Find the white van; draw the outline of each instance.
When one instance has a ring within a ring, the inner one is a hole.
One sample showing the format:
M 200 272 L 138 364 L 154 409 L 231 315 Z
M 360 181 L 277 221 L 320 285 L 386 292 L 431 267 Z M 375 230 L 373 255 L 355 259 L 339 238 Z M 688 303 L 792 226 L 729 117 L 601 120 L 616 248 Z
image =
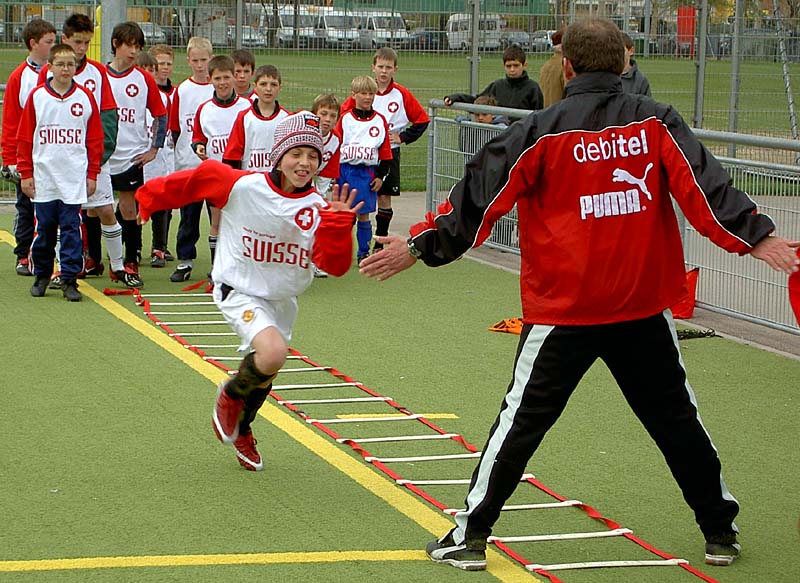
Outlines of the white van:
M 402 16 L 399 12 L 371 12 L 360 14 L 359 41 L 361 48 L 370 49 L 376 49 L 380 47 L 387 46 L 398 48 L 407 44 L 409 39 L 409 35 Z
M 314 18 L 315 35 L 317 44 L 329 48 L 351 48 L 358 43 L 359 34 L 358 27 L 359 22 L 356 16 L 348 10 L 331 9 L 323 6 L 317 13 Z
M 257 8 L 259 16 L 258 25 L 265 34 L 269 31 L 269 37 L 276 39 L 278 48 L 294 47 L 294 41 L 295 7 L 291 5 L 278 5 L 277 10 L 277 15 L 274 7 L 271 3 L 267 5 L 247 4 Z M 297 10 L 298 32 L 299 47 L 310 47 L 315 43 L 314 18 L 306 6 L 298 5 Z
M 471 28 L 472 14 L 460 13 L 451 15 L 448 20 L 446 29 L 448 42 L 450 50 L 467 50 L 471 47 L 472 32 Z M 480 14 L 479 25 L 479 50 L 498 50 L 501 45 L 500 39 L 502 26 L 506 23 L 499 14 Z

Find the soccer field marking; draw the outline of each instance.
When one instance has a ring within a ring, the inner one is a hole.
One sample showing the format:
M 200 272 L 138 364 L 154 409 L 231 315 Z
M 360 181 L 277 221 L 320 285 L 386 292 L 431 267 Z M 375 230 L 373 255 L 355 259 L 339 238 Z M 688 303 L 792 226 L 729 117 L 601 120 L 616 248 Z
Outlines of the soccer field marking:
M 423 413 L 419 416 L 429 419 L 459 419 L 457 415 L 450 413 Z M 388 413 L 384 414 L 370 414 L 370 417 L 375 418 L 393 418 L 404 417 L 405 415 L 401 413 Z M 352 413 L 350 414 L 341 414 L 335 415 L 339 419 L 361 418 L 364 414 Z
M 435 536 L 440 536 L 452 527 L 453 523 L 431 508 L 375 471 L 371 466 L 366 465 L 277 406 L 267 402 L 258 413 L 275 427 L 283 431 L 290 437 L 396 510 Z M 84 282 L 80 288 L 86 296 L 121 321 L 147 338 L 215 384 L 228 376 L 225 372 L 186 349 L 148 321 L 138 317 L 115 301 L 104 295 L 89 282 Z M 541 581 L 528 573 L 505 555 L 491 548 L 487 548 L 487 555 L 489 559 L 487 571 L 500 581 L 511 583 L 529 583 L 533 580 Z M 420 541 L 421 546 L 427 541 Z
M 244 565 L 251 564 L 255 565 L 311 563 L 364 562 L 419 561 L 429 560 L 422 550 L 372 551 L 351 551 L 225 554 L 187 555 L 160 555 L 109 557 L 96 557 L 17 561 L 0 561 L 0 572 L 15 573 L 64 570 L 111 569 L 128 568 Z

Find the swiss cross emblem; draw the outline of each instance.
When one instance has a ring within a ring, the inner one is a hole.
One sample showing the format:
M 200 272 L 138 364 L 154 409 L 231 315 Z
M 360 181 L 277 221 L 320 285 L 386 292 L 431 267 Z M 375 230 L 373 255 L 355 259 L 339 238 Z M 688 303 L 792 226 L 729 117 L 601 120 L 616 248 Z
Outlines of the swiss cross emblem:
M 312 227 L 313 223 L 313 212 L 311 208 L 307 207 L 300 210 L 295 216 L 295 223 L 303 230 L 308 230 Z
M 390 113 L 396 113 L 399 109 L 399 104 L 393 101 L 388 104 L 387 108 Z
M 322 159 L 324 162 L 328 162 L 331 158 L 332 157 L 332 153 L 329 151 L 325 151 L 323 154 Z
M 71 106 L 70 110 L 71 114 L 75 117 L 80 117 L 83 113 L 83 105 L 79 103 L 75 103 Z
M 126 94 L 130 97 L 135 97 L 137 96 L 139 92 L 139 88 L 134 84 L 129 84 L 126 88 L 125 90 Z
M 96 83 L 93 79 L 89 79 L 85 82 L 84 86 L 86 89 L 93 93 L 96 89 Z
M 375 126 L 371 126 L 369 129 L 369 135 L 372 137 L 377 137 L 379 134 L 379 128 Z

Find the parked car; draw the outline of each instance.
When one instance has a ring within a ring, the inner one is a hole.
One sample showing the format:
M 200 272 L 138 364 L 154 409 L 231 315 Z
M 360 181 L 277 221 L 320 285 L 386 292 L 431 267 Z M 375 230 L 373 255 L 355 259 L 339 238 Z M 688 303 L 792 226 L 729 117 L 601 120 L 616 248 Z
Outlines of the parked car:
M 557 31 L 553 30 L 538 30 L 531 35 L 530 42 L 531 50 L 535 52 L 551 52 L 553 49 L 552 35 Z
M 409 37 L 404 46 L 404 49 L 422 51 L 440 51 L 445 49 L 445 32 L 432 28 L 418 28 L 409 32 Z
M 260 30 L 252 26 L 246 25 L 241 25 L 241 43 L 243 47 L 252 47 L 265 46 L 266 41 Z M 230 45 L 234 45 L 236 37 L 236 26 L 228 26 L 228 37 Z
M 529 51 L 531 47 L 531 37 L 526 31 L 508 30 L 501 34 L 500 38 L 501 48 L 503 50 L 511 46 L 518 46 L 524 50 Z
M 145 41 L 145 45 L 165 44 L 167 39 L 166 35 L 159 25 L 151 22 L 139 22 L 137 23 L 144 33 Z

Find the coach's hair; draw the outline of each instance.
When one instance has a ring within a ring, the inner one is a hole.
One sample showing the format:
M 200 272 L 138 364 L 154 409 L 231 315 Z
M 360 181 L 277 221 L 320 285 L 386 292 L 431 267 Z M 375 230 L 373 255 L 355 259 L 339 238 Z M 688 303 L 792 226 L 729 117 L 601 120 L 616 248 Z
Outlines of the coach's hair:
M 255 66 L 256 62 L 253 54 L 250 50 L 246 49 L 237 49 L 231 52 L 231 57 L 235 64 L 245 66 L 250 65 L 251 70 L 255 70 Z
M 562 41 L 563 56 L 569 60 L 576 74 L 597 71 L 611 72 L 620 75 L 624 69 L 625 57 L 625 48 L 621 32 L 615 24 L 610 20 L 602 18 L 587 18 L 576 21 L 567 28 Z
M 73 48 L 69 45 L 65 43 L 57 43 L 51 47 L 48 56 L 48 63 L 52 64 L 55 59 L 58 55 L 69 55 L 76 59 L 76 54 Z
M 363 75 L 362 76 L 358 76 L 353 79 L 351 85 L 351 89 L 352 93 L 358 93 L 362 92 L 373 93 L 377 93 L 378 88 L 377 83 L 374 78 Z
M 208 52 L 209 56 L 213 55 L 213 47 L 211 41 L 205 37 L 195 36 L 190 38 L 187 44 L 187 54 L 192 49 L 205 50 Z
M 73 36 L 76 33 L 83 33 L 85 32 L 94 33 L 94 26 L 91 19 L 87 15 L 79 13 L 74 13 L 65 19 L 62 28 L 62 36 L 69 38 Z
M 257 68 L 254 73 L 253 78 L 253 82 L 256 83 L 263 77 L 271 77 L 277 80 L 279 84 L 282 84 L 282 80 L 281 75 L 277 67 L 273 65 L 262 65 Z
M 219 55 L 209 59 L 208 68 L 209 75 L 213 75 L 214 71 L 227 71 L 233 74 L 235 69 L 234 61 L 229 55 Z
M 27 50 L 31 51 L 31 41 L 39 41 L 44 36 L 49 33 L 55 34 L 57 31 L 53 24 L 40 18 L 35 18 L 26 24 L 22 31 L 22 35 L 23 41 Z
M 128 21 L 117 24 L 113 29 L 111 39 L 112 54 L 115 54 L 116 48 L 119 45 L 125 44 L 137 47 L 141 49 L 145 44 L 145 39 L 143 31 L 137 23 L 132 21 Z
M 319 109 L 323 107 L 336 110 L 338 114 L 340 111 L 340 103 L 333 93 L 319 94 L 314 100 L 312 106 L 311 111 L 316 114 Z
M 621 32 L 625 48 L 630 49 L 634 48 L 634 43 L 632 38 L 627 33 L 623 32 Z
M 517 61 L 522 64 L 526 64 L 526 56 L 525 52 L 522 48 L 517 45 L 511 45 L 504 50 L 503 55 L 503 63 L 511 61 Z
M 398 56 L 395 50 L 390 47 L 386 46 L 377 49 L 373 57 L 372 65 L 376 64 L 379 59 L 390 61 L 396 66 L 398 62 Z

